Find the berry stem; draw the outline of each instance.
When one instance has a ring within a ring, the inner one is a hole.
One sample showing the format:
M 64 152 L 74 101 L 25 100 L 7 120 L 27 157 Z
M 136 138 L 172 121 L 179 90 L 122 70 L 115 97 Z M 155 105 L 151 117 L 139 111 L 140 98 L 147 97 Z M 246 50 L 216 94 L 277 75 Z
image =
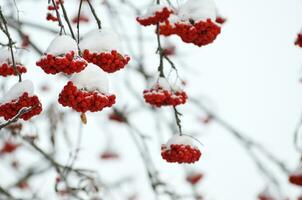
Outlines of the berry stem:
M 81 12 L 82 8 L 83 0 L 81 0 L 79 6 L 77 18 L 77 42 L 79 45 L 80 37 L 80 20 Z
M 66 11 L 64 4 L 62 0 L 59 0 L 59 2 L 60 2 L 63 13 L 64 18 L 69 28 L 71 35 L 74 40 L 76 40 L 76 38 L 73 31 L 71 24 Z
M 13 67 L 14 71 L 18 76 L 19 82 L 23 81 L 22 80 L 22 77 L 20 72 L 18 70 L 16 66 L 16 64 L 13 49 L 14 41 L 12 39 L 8 30 L 7 20 L 5 18 L 2 12 L 2 9 L 0 5 L 0 28 L 5 35 L 6 35 L 8 40 L 8 44 L 10 51 Z
M 52 0 L 52 3 L 55 9 L 56 15 L 58 20 L 58 24 L 60 28 L 60 31 L 59 33 L 61 36 L 63 31 L 65 35 L 66 33 L 66 32 L 63 24 L 61 18 L 60 13 L 59 13 L 57 5 L 54 0 Z
M 176 106 L 173 106 L 174 114 L 177 126 L 178 126 L 179 131 L 179 135 L 183 135 L 182 130 L 181 122 L 180 117 L 182 114 L 177 110 Z
M 97 23 L 98 27 L 98 29 L 101 29 L 102 28 L 101 23 L 101 21 L 98 17 L 95 10 L 90 1 L 91 0 L 87 0 L 87 2 L 94 17 Z

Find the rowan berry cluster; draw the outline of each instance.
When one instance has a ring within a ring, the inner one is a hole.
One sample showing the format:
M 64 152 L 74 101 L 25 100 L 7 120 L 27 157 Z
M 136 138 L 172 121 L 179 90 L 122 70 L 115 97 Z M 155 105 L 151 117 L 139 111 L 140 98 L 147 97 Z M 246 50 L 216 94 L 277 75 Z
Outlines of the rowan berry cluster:
M 136 19 L 140 24 L 144 26 L 155 25 L 161 22 L 163 22 L 168 19 L 171 13 L 173 13 L 173 10 L 167 7 L 158 7 L 158 8 L 153 10 L 149 15 L 145 16 L 141 16 L 136 18 Z
M 73 17 L 71 21 L 72 21 L 73 24 L 82 23 L 86 23 L 90 21 L 90 19 L 85 15 L 81 13 L 80 16 L 77 16 L 77 15 Z
M 78 112 L 84 113 L 88 111 L 93 112 L 101 111 L 103 108 L 107 107 L 111 107 L 115 102 L 115 95 L 110 95 L 104 94 L 98 91 L 87 91 L 84 89 L 78 89 L 70 80 L 64 87 L 60 94 L 59 95 L 59 100 L 58 98 L 59 103 L 63 105 L 64 107 L 68 107 L 67 106 L 72 108 Z
M 166 106 L 175 106 L 186 103 L 188 97 L 187 96 L 185 92 L 180 90 L 178 91 L 176 91 L 164 89 L 160 86 L 157 83 L 154 87 L 149 90 L 145 90 L 143 91 L 145 102 L 157 107 Z
M 302 186 L 302 173 L 293 173 L 289 175 L 289 179 L 288 177 L 290 183 L 300 186 Z
M 207 21 L 195 21 L 191 20 L 188 24 L 188 22 L 183 22 L 181 21 L 173 23 L 168 20 L 167 20 L 163 23 L 160 24 L 159 33 L 164 36 L 177 35 L 185 42 L 194 44 L 200 47 L 212 43 L 220 33 L 221 32 L 221 28 L 210 19 L 205 20 Z
M 110 52 L 105 52 L 95 53 L 91 52 L 87 49 L 86 48 L 83 52 L 83 58 L 89 62 L 94 64 L 98 66 L 106 72 L 111 73 L 115 72 L 125 67 L 125 65 L 127 65 L 130 59 L 130 57 L 126 55 L 124 56 L 123 56 L 115 50 L 113 50 Z
M 193 172 L 195 173 L 192 173 L 188 175 L 187 175 L 186 179 L 190 184 L 195 185 L 200 182 L 200 181 L 203 177 L 203 174 L 198 172 Z
M 195 162 L 199 160 L 201 156 L 201 153 L 199 149 L 195 147 L 190 145 L 180 144 L 172 144 L 168 146 L 164 145 L 163 145 L 161 149 L 161 154 L 162 158 L 168 162 L 174 163 L 176 162 L 181 164 L 182 163 L 186 163 L 190 164 Z
M 72 51 L 60 56 L 55 56 L 51 54 L 47 54 L 40 59 L 40 60 L 36 62 L 36 65 L 42 68 L 45 73 L 50 74 L 56 74 L 61 72 L 65 73 L 69 75 L 75 73 L 77 73 L 85 69 L 88 63 L 82 58 L 78 56 L 76 56 L 74 51 Z
M 28 120 L 34 116 L 40 114 L 42 110 L 42 106 L 37 96 L 28 96 L 30 95 L 26 92 L 25 92 L 17 99 L 15 99 L 7 103 L 0 104 L 0 116 L 4 117 L 5 120 L 7 120 L 11 119 L 18 114 L 18 113 L 21 109 L 26 107 L 31 108 L 29 111 L 21 115 L 20 118 L 24 120 Z
M 5 77 L 14 75 L 18 75 L 17 74 L 14 69 L 13 65 L 9 63 L 2 63 L 0 66 L 0 76 L 4 76 Z M 27 71 L 26 67 L 20 64 L 16 64 L 16 68 L 17 70 L 20 74 L 24 73 L 28 72 Z
M 53 15 L 53 11 L 58 10 L 60 8 L 60 4 L 61 4 L 60 0 L 56 0 L 55 3 L 55 5 L 48 5 L 47 9 L 48 11 L 46 18 L 48 21 L 58 21 L 58 18 L 57 17 Z M 63 0 L 62 1 L 62 3 L 64 3 Z
M 295 45 L 296 45 L 302 48 L 302 33 L 301 33 L 297 35 L 297 40 L 296 38 Z
M 5 141 L 4 144 L 0 150 L 0 154 L 6 154 L 14 152 L 20 145 L 21 144 L 17 144 L 9 141 Z

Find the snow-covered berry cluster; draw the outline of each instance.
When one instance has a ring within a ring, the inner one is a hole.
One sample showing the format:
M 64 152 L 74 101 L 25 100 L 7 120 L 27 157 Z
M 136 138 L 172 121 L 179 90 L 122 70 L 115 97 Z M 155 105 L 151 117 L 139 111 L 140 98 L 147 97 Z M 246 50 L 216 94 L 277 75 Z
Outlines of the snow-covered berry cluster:
M 155 25 L 168 19 L 171 13 L 173 13 L 173 11 L 171 8 L 164 6 L 160 5 L 156 5 L 148 8 L 147 13 L 144 15 L 136 18 L 136 19 L 140 24 L 144 26 Z
M 157 107 L 166 106 L 175 106 L 186 103 L 187 98 L 187 94 L 182 90 L 178 88 L 171 88 L 169 84 L 165 78 L 160 78 L 157 82 L 152 88 L 148 90 L 144 90 L 143 93 L 145 101 L 146 102 L 152 105 Z
M 78 49 L 76 41 L 71 38 L 71 37 L 64 35 L 60 35 L 53 40 L 49 46 L 45 54 L 40 60 L 36 62 L 36 65 L 42 68 L 45 73 L 50 74 L 56 74 L 62 72 L 68 74 L 68 75 L 82 71 L 88 65 L 87 61 L 80 57 L 79 57 L 77 53 Z
M 165 36 L 176 35 L 180 37 L 184 42 L 194 44 L 200 47 L 207 45 L 213 42 L 220 33 L 221 29 L 220 24 L 224 23 L 224 18 L 217 18 L 217 10 L 215 4 L 212 0 L 189 0 L 181 6 L 178 10 L 171 14 L 169 18 L 160 24 L 159 31 L 160 34 Z
M 8 76 L 17 75 L 17 74 L 14 69 L 12 64 L 6 63 L 2 63 L 0 66 L 0 75 L 5 77 Z M 16 64 L 17 71 L 21 74 L 24 73 L 28 72 L 27 71 L 26 67 L 20 64 Z
M 15 51 L 14 53 L 14 57 L 12 58 L 11 52 L 9 48 L 2 48 L 0 51 L 0 76 L 4 76 L 5 77 L 15 75 L 17 75 L 17 73 L 14 68 L 13 64 L 15 61 L 15 65 L 17 70 L 20 74 L 26 73 L 27 72 L 27 68 L 22 64 L 21 64 L 22 62 L 18 55 L 19 51 Z
M 299 164 L 299 165 L 294 171 L 290 173 L 288 178 L 289 182 L 295 185 L 302 186 L 302 163 Z
M 86 48 L 83 52 L 83 58 L 89 62 L 95 64 L 101 68 L 105 71 L 109 73 L 112 73 L 117 71 L 125 67 L 125 65 L 127 65 L 130 59 L 130 57 L 128 56 L 123 56 L 115 50 L 110 51 L 112 52 L 107 52 L 95 53 L 91 52 L 87 49 Z
M 72 51 L 60 56 L 55 56 L 51 54 L 47 54 L 43 56 L 40 60 L 36 62 L 36 65 L 42 68 L 45 73 L 50 74 L 56 74 L 61 72 L 65 73 L 69 75 L 75 73 L 77 73 L 81 71 L 87 66 L 87 62 L 83 58 L 76 56 L 74 51 Z
M 119 40 L 116 34 L 110 30 L 106 29 L 102 29 L 100 30 L 96 30 L 89 33 L 84 36 L 79 45 L 83 53 L 83 58 L 89 62 L 94 64 L 98 66 L 106 72 L 111 73 L 115 72 L 123 68 L 129 63 L 130 57 L 126 55 L 123 55 L 120 51 L 120 47 Z
M 107 95 L 97 91 L 87 91 L 79 89 L 70 81 L 69 81 L 66 86 L 65 85 L 59 96 L 59 103 L 63 105 L 64 107 L 68 106 L 72 108 L 78 112 L 80 112 L 84 113 L 88 111 L 93 112 L 101 111 L 103 108 L 107 107 L 111 107 L 115 102 L 115 95 Z
M 37 96 L 33 94 L 33 83 L 27 80 L 18 83 L 13 86 L 7 93 L 4 97 L 0 104 L 0 116 L 7 120 L 11 119 L 16 116 L 21 109 L 26 108 L 30 108 L 30 110 L 21 115 L 20 118 L 24 120 L 27 120 L 31 118 L 36 115 L 40 114 L 42 110 L 42 106 Z
M 299 33 L 297 36 L 295 43 L 295 45 L 296 45 L 302 48 L 302 33 Z
M 108 94 L 108 80 L 105 72 L 100 69 L 94 64 L 89 64 L 85 70 L 78 74 L 74 74 L 69 82 L 65 85 L 63 89 L 59 95 L 59 100 L 58 98 L 59 103 L 65 107 L 67 106 L 72 108 L 78 112 L 84 113 L 88 111 L 93 112 L 101 111 L 104 107 L 111 107 L 115 102 L 116 95 Z
M 168 162 L 175 163 L 186 163 L 190 164 L 195 162 L 199 160 L 201 156 L 201 153 L 199 149 L 194 145 L 193 144 L 193 139 L 187 136 L 179 135 L 175 136 L 174 136 L 164 145 L 162 145 L 161 150 L 161 154 L 162 158 Z

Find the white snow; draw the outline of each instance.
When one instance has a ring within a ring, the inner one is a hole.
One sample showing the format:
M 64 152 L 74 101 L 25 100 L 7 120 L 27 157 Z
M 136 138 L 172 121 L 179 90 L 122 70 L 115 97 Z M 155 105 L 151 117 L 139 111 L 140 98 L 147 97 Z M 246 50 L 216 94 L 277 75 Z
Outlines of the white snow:
M 6 47 L 5 49 L 5 47 L 1 49 L 0 52 L 0 64 L 2 65 L 4 63 L 12 63 L 12 58 L 10 49 Z M 14 52 L 14 58 L 16 63 L 21 63 L 21 59 L 20 58 L 17 54 L 18 53 L 15 49 Z
M 27 92 L 29 95 L 30 96 L 34 95 L 34 87 L 33 83 L 29 80 L 24 80 L 24 81 L 16 83 L 4 96 L 2 100 L 0 102 L 2 104 L 10 102 L 10 101 L 18 99 L 24 92 Z
M 163 4 L 161 5 L 156 4 L 156 5 L 149 6 L 146 11 L 143 15 L 139 16 L 140 19 L 144 19 L 154 16 L 156 12 L 158 12 L 162 11 L 165 7 L 169 9 L 171 9 L 168 6 Z
M 181 6 L 178 12 L 178 16 L 179 16 L 181 20 L 188 21 L 186 20 L 192 19 L 195 21 L 204 21 L 208 19 L 210 19 L 213 21 L 215 21 L 216 17 L 216 11 L 217 9 L 214 0 L 188 0 L 186 3 Z
M 107 52 L 112 50 L 116 50 L 121 53 L 121 47 L 120 40 L 118 36 L 115 32 L 111 30 L 106 28 L 102 28 L 101 30 L 94 30 L 90 32 L 87 33 L 80 42 L 79 46 L 82 51 L 86 49 L 91 50 L 89 51 L 97 53 L 102 52 Z
M 158 82 L 157 80 L 157 85 L 163 89 L 166 90 L 171 91 L 171 87 L 167 79 L 162 77 L 159 77 Z
M 96 90 L 101 92 L 105 94 L 109 94 L 109 81 L 107 75 L 107 73 L 97 66 L 91 63 L 89 63 L 87 67 L 82 71 L 79 73 L 72 75 L 71 80 L 76 86 L 79 89 L 86 89 L 89 91 L 94 91 Z
M 185 145 L 196 146 L 196 141 L 192 138 L 186 135 L 175 135 L 171 137 L 166 144 L 167 147 L 170 147 L 171 144 L 181 144 Z
M 77 42 L 71 37 L 67 35 L 60 35 L 53 39 L 48 48 L 46 51 L 46 53 L 51 54 L 55 56 L 63 55 L 71 51 L 74 51 L 75 55 L 78 55 L 78 49 Z
M 292 175 L 302 175 L 302 163 L 300 163 L 296 169 L 290 174 Z

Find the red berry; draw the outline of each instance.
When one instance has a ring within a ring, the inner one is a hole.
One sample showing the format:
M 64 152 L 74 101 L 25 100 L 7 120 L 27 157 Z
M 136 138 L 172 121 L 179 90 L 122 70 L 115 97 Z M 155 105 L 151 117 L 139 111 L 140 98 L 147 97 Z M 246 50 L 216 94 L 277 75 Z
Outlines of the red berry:
M 302 33 L 301 33 L 297 35 L 297 40 L 296 38 L 295 45 L 296 45 L 302 48 Z

